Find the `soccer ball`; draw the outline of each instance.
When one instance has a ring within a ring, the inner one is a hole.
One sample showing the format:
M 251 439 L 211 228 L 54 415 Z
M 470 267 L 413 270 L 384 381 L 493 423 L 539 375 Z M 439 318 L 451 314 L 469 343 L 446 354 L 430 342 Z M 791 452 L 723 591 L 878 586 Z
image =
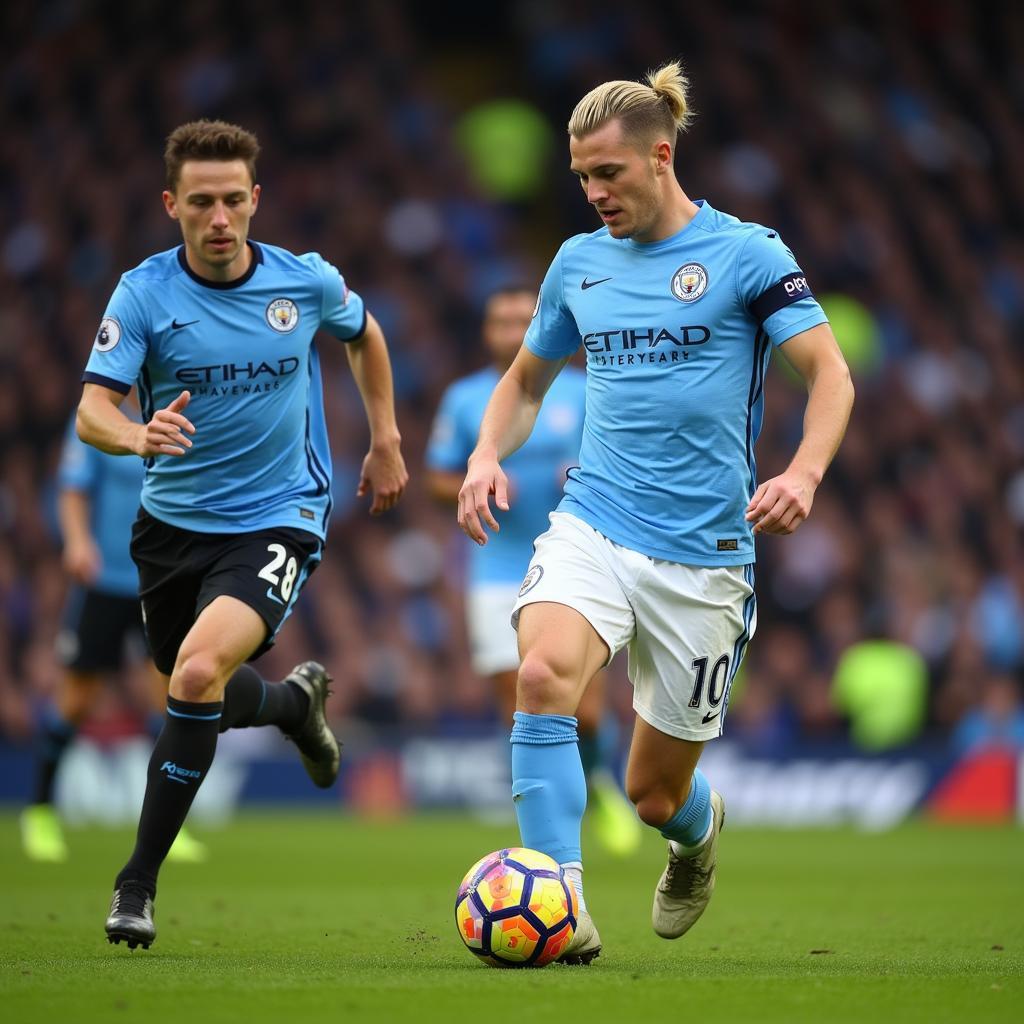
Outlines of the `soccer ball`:
M 455 903 L 455 919 L 460 936 L 468 949 L 491 966 L 521 967 L 541 967 L 557 959 L 565 950 L 574 934 L 578 917 L 577 894 L 558 863 L 544 853 L 524 848 L 506 848 L 486 855 L 471 867 L 460 884 Z

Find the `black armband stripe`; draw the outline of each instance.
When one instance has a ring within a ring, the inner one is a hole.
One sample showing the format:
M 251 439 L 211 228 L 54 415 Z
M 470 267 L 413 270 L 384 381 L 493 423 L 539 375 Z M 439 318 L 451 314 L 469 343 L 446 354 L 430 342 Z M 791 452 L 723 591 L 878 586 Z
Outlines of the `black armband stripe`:
M 87 371 L 82 374 L 82 383 L 90 383 L 99 385 L 124 395 L 126 395 L 130 392 L 132 385 L 105 376 L 94 372 Z
M 368 312 L 364 304 L 363 316 L 361 325 L 357 332 L 350 336 L 341 338 L 338 339 L 346 343 L 358 340 L 358 339 L 362 338 L 366 331 L 368 323 Z
M 814 297 L 803 271 L 797 271 L 787 275 L 774 285 L 769 288 L 750 304 L 750 312 L 758 323 L 762 325 L 773 313 L 803 298 Z

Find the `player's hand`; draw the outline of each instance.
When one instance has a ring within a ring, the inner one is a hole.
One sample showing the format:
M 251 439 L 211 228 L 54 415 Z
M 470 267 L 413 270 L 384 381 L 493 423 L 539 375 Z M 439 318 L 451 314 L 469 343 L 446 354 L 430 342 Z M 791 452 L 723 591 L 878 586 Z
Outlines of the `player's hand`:
M 791 469 L 760 484 L 747 507 L 744 518 L 753 525 L 752 530 L 753 534 L 764 533 L 780 535 L 792 534 L 809 515 L 817 485 L 808 475 L 797 470 Z
M 360 479 L 356 493 L 358 497 L 363 497 L 368 493 L 372 493 L 372 502 L 369 514 L 376 516 L 392 508 L 400 499 L 408 482 L 408 474 L 400 448 L 400 441 L 396 440 L 384 444 L 372 445 L 363 462 Z
M 98 576 L 102 564 L 102 560 L 96 544 L 89 538 L 81 539 L 67 542 L 64 547 L 62 557 L 64 567 L 69 576 L 78 583 L 87 586 L 91 585 Z
M 190 402 L 190 394 L 186 389 L 165 408 L 157 411 L 149 422 L 141 427 L 140 442 L 135 452 L 145 458 L 160 454 L 179 456 L 186 454 L 187 449 L 192 447 L 192 442 L 185 434 L 195 434 L 195 426 L 181 413 Z
M 458 498 L 458 522 L 461 529 L 473 540 L 481 546 L 487 543 L 487 534 L 484 525 L 494 532 L 499 532 L 500 526 L 490 509 L 490 495 L 494 496 L 496 508 L 506 512 L 509 507 L 509 480 L 494 457 L 475 458 L 470 456 L 467 474 Z

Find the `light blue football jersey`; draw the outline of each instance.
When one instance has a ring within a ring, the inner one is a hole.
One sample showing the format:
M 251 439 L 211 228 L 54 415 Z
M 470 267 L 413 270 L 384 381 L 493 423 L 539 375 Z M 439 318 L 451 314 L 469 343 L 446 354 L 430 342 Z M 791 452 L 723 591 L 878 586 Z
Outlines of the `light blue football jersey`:
M 762 425 L 764 376 L 772 347 L 827 320 L 794 257 L 774 230 L 721 213 L 702 200 L 696 217 L 678 233 L 664 240 L 646 244 L 611 237 L 606 228 L 565 241 L 547 272 L 525 344 L 539 357 L 556 361 L 584 346 L 587 353 L 587 412 L 578 470 L 571 471 L 559 509 L 578 516 L 615 542 L 653 557 L 691 565 L 743 565 L 755 561 L 753 538 L 743 513 L 757 485 L 754 446 Z
M 110 455 L 82 442 L 77 435 L 73 416 L 65 436 L 58 472 L 58 485 L 61 491 L 68 490 L 82 492 L 89 502 L 90 529 L 100 553 L 101 565 L 98 577 L 90 586 L 96 590 L 122 597 L 136 597 L 138 593 L 138 573 L 129 551 L 132 526 L 138 511 L 144 473 L 143 460 Z
M 511 497 L 509 511 L 494 510 L 501 528 L 497 534 L 492 534 L 485 546 L 471 545 L 468 584 L 519 584 L 528 568 L 534 539 L 548 528 L 548 515 L 560 503 L 567 470 L 577 465 L 584 421 L 586 373 L 568 366 L 554 381 L 542 405 L 535 428 L 525 444 L 501 463 L 510 483 Z M 436 416 L 426 455 L 427 465 L 432 469 L 464 473 L 468 457 L 475 447 L 484 411 L 500 376 L 492 366 L 454 382 L 444 394 Z
M 319 361 L 312 339 L 321 326 L 344 342 L 363 335 L 367 318 L 361 297 L 348 289 L 339 271 L 316 254 L 295 255 L 283 249 L 249 241 L 254 257 L 249 271 L 238 280 L 219 285 L 196 276 L 187 265 L 183 246 L 154 256 L 122 276 L 105 314 L 82 380 L 126 393 L 137 382 L 144 420 L 166 406 L 185 388 L 192 396 L 184 413 L 196 427 L 192 446 L 183 457 L 161 455 L 147 460 L 141 503 L 156 519 L 198 532 L 247 532 L 272 527 L 301 528 L 323 539 L 330 510 L 331 459 L 324 415 Z

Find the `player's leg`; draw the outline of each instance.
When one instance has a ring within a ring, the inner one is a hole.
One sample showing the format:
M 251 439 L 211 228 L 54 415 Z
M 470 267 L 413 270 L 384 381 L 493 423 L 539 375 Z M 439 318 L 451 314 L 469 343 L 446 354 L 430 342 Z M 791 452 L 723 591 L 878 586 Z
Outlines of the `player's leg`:
M 704 743 L 681 739 L 659 731 L 641 718 L 637 718 L 627 771 L 627 792 L 636 805 L 640 818 L 660 832 L 669 842 L 668 864 L 656 888 L 652 917 L 654 930 L 664 938 L 677 938 L 689 930 L 706 908 L 715 887 L 718 837 L 724 821 L 724 804 L 697 766 Z
M 609 744 L 607 731 L 609 724 L 606 715 L 606 695 L 607 673 L 601 671 L 593 678 L 581 699 L 576 715 L 578 722 L 579 749 L 588 791 L 587 818 L 593 833 L 608 852 L 618 856 L 626 856 L 635 852 L 642 841 L 642 830 L 633 806 L 628 800 L 619 785 L 611 749 L 614 745 L 614 737 Z
M 61 677 L 55 699 L 44 711 L 37 743 L 34 787 L 30 805 L 23 810 L 20 820 L 22 844 L 26 856 L 38 862 L 61 862 L 67 859 L 68 851 L 60 820 L 53 803 L 53 792 L 56 775 L 65 752 L 94 704 L 102 683 L 102 675 L 66 669 Z
M 556 603 L 533 603 L 523 608 L 518 621 L 522 662 L 519 673 L 517 710 L 511 735 L 513 798 L 523 846 L 545 852 L 561 864 L 577 890 L 581 913 L 576 935 L 561 960 L 588 963 L 600 952 L 600 940 L 587 911 L 582 882 L 581 824 L 587 801 L 587 786 L 578 747 L 576 708 L 591 678 L 609 658 L 609 649 L 590 623 L 575 609 Z
M 148 658 L 144 667 L 145 681 L 147 731 L 155 744 L 163 730 L 166 712 L 170 676 L 159 672 Z M 196 864 L 205 862 L 208 856 L 207 846 L 194 836 L 183 823 L 167 854 L 167 861 L 182 864 Z
M 636 805 L 640 818 L 668 839 L 668 864 L 656 887 L 652 916 L 655 932 L 666 938 L 676 938 L 687 932 L 706 909 L 715 887 L 718 839 L 724 820 L 724 802 L 697 767 L 704 742 L 721 735 L 730 685 L 756 624 L 751 567 L 696 567 L 652 561 L 644 586 L 633 594 L 637 628 L 629 653 L 630 676 L 634 685 L 634 708 L 638 715 L 627 771 L 627 792 Z
M 135 850 L 119 877 L 106 929 L 111 940 L 147 945 L 153 940 L 152 906 L 158 871 L 212 762 L 221 725 L 226 686 L 245 661 L 267 649 L 320 556 L 320 539 L 301 530 L 269 530 L 230 538 L 182 531 L 141 512 L 133 531 L 132 553 L 140 571 L 140 590 L 151 652 L 157 669 L 169 676 L 166 722 L 152 754 Z M 318 784 L 329 784 L 338 775 L 339 746 L 327 727 L 324 708 L 329 678 L 321 666 L 307 661 L 290 675 L 286 701 L 270 699 L 276 713 L 274 722 L 290 728 L 308 770 Z M 241 689 L 250 699 L 262 681 L 243 672 Z M 306 700 L 302 721 L 294 709 Z
M 518 685 L 518 708 L 512 734 L 513 796 L 523 844 L 551 855 L 564 867 L 580 896 L 581 924 L 562 959 L 567 962 L 586 963 L 600 952 L 600 942 L 583 898 L 580 826 L 588 795 L 578 748 L 576 710 L 583 694 L 595 674 L 633 635 L 635 621 L 626 592 L 634 587 L 629 554 L 574 516 L 558 512 L 551 514 L 551 528 L 536 541 L 534 555 L 512 614 L 518 629 L 521 660 Z
M 172 527 L 142 513 L 133 533 L 133 555 L 140 569 L 140 591 L 147 614 L 147 640 L 158 672 L 215 679 L 203 661 L 207 652 L 190 650 L 187 663 L 181 664 L 182 649 L 196 619 L 196 609 L 205 609 L 221 597 L 230 597 L 242 603 L 265 624 L 260 637 L 241 660 L 256 658 L 269 649 L 321 556 L 322 544 L 315 535 L 296 529 L 270 529 L 231 537 L 197 534 Z M 217 687 L 222 706 L 219 730 L 276 724 L 296 744 L 316 785 L 329 786 L 337 776 L 339 758 L 338 745 L 327 726 L 324 708 L 330 679 L 323 667 L 311 661 L 298 665 L 282 683 L 266 681 L 251 665 L 237 663 L 226 684 Z
M 70 590 L 56 644 L 56 653 L 64 668 L 54 700 L 45 711 L 40 733 L 32 804 L 21 815 L 21 833 L 25 852 L 32 859 L 55 862 L 67 859 L 67 850 L 59 818 L 53 805 L 54 782 L 63 756 L 94 705 L 106 674 L 119 671 L 129 610 L 138 604 L 131 599 L 75 586 Z
M 594 833 L 605 848 L 616 855 L 626 855 L 635 851 L 641 840 L 642 830 L 633 808 L 622 791 L 610 764 L 602 724 L 604 713 L 604 674 L 599 672 L 586 689 L 577 710 L 579 750 L 588 792 L 587 809 Z M 516 601 L 519 586 L 517 582 L 511 585 L 489 584 L 474 586 L 466 595 L 467 628 L 473 669 L 479 675 L 486 675 L 492 685 L 502 720 L 512 726 L 516 708 L 519 659 L 516 632 L 506 620 Z
M 225 688 L 221 730 L 275 725 L 295 744 L 308 774 L 318 787 L 327 788 L 337 779 L 340 763 L 340 745 L 327 723 L 326 705 L 331 679 L 323 666 L 311 660 L 298 664 L 281 683 L 266 680 L 250 665 L 238 665 Z M 206 576 L 199 600 L 200 608 L 216 593 L 236 596 L 259 614 L 267 628 L 264 639 L 249 657 L 255 660 L 273 645 L 277 634 L 294 607 L 301 590 L 321 559 L 322 543 L 315 535 L 299 529 L 274 528 L 244 536 L 219 557 L 215 569 Z
M 106 926 L 112 942 L 124 938 L 148 944 L 156 932 L 151 926 L 151 901 L 155 898 L 158 872 L 213 761 L 219 729 L 224 688 L 233 672 L 263 641 L 267 628 L 260 615 L 234 597 L 220 596 L 205 607 L 182 642 L 170 676 L 166 720 L 151 757 L 134 851 L 115 881 L 115 902 Z M 143 896 L 150 901 L 149 910 L 137 905 Z M 148 927 L 133 918 L 149 918 Z M 147 622 L 152 633 L 152 614 Z

